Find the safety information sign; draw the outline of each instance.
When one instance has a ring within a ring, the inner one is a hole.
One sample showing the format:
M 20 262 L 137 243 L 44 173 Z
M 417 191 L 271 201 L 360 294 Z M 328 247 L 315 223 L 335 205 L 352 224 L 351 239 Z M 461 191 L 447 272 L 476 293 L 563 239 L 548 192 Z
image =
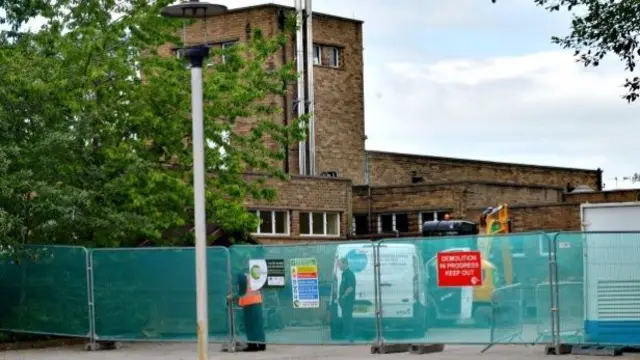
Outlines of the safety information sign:
M 285 261 L 282 259 L 266 259 L 267 273 L 267 287 L 285 287 Z
M 482 286 L 482 260 L 480 251 L 453 251 L 451 252 L 439 252 L 437 255 L 438 283 L 438 287 L 477 287 Z
M 318 273 L 318 268 L 316 258 L 301 258 L 299 259 L 291 259 L 291 277 L 293 297 L 293 308 L 320 308 L 320 299 Z

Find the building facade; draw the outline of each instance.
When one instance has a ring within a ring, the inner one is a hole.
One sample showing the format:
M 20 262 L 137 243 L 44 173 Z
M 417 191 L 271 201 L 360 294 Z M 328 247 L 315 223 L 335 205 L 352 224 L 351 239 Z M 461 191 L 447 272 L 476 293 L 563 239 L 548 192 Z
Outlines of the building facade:
M 300 171 L 300 147 L 297 143 L 286 149 L 287 158 L 280 166 L 292 176 L 290 181 L 269 180 L 278 191 L 278 199 L 271 202 L 246 201 L 246 206 L 262 220 L 254 235 L 263 243 L 340 240 L 365 236 L 389 234 L 418 234 L 423 221 L 442 218 L 447 213 L 457 218 L 476 220 L 485 208 L 503 203 L 510 204 L 514 231 L 547 230 L 580 230 L 579 207 L 580 202 L 638 199 L 637 192 L 602 192 L 602 171 L 492 162 L 365 150 L 363 51 L 363 21 L 313 12 L 312 19 L 312 61 L 314 99 L 313 104 L 316 176 L 308 176 Z M 260 28 L 266 36 L 274 36 L 284 29 L 285 16 L 295 14 L 295 9 L 273 4 L 234 9 L 210 19 L 207 26 L 197 22 L 187 32 L 188 45 L 206 37 L 211 47 L 224 47 L 248 40 L 253 28 Z M 291 85 L 284 96 L 267 100 L 282 107 L 283 111 L 272 119 L 276 122 L 288 125 L 297 114 L 296 109 L 300 96 L 295 85 Z M 295 36 L 270 61 L 278 67 L 289 61 L 305 61 L 298 55 Z M 234 131 L 249 132 L 256 124 L 255 119 L 240 119 Z M 575 195 L 570 190 L 585 185 L 594 191 Z M 160 48 L 160 55 L 174 56 L 169 45 Z

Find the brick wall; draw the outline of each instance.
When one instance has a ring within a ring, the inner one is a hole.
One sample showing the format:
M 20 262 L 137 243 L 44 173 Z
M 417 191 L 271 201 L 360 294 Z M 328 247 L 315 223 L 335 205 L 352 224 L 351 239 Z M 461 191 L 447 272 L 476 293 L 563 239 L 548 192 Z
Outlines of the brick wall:
M 485 209 L 505 202 L 511 206 L 538 204 L 555 204 L 560 203 L 562 196 L 562 189 L 551 187 L 515 185 L 510 184 L 483 182 L 455 182 L 453 183 L 405 185 L 401 186 L 387 186 L 371 187 L 371 206 L 369 202 L 369 189 L 365 186 L 355 186 L 353 192 L 353 213 L 359 215 L 368 215 L 371 210 L 371 227 L 375 232 L 377 228 L 377 215 L 385 213 L 408 213 L 410 232 L 420 232 L 420 212 L 447 212 L 456 218 L 477 221 L 479 214 L 472 210 L 469 214 L 468 209 Z
M 362 184 L 364 180 L 364 103 L 362 23 L 321 16 L 313 16 L 313 41 L 322 47 L 322 65 L 314 67 L 315 88 L 316 146 L 318 174 L 324 171 L 336 171 L 339 177 L 352 179 L 355 184 Z M 327 67 L 330 47 L 338 47 L 341 53 L 341 62 L 338 68 Z
M 372 185 L 395 185 L 410 184 L 413 170 L 419 176 L 423 177 L 425 182 L 483 181 L 501 182 L 542 186 L 565 187 L 569 182 L 572 186 L 587 185 L 596 190 L 600 173 L 596 170 L 590 170 L 559 168 L 471 160 L 401 154 L 372 151 L 368 151 L 370 180 Z
M 464 201 L 466 208 L 477 208 L 495 206 L 502 203 L 506 203 L 512 206 L 542 204 L 556 204 L 562 202 L 563 189 L 547 186 L 515 185 L 500 183 L 484 183 L 478 182 L 467 184 L 465 188 Z
M 628 202 L 640 200 L 640 190 L 634 189 L 628 190 L 619 190 L 598 192 L 586 193 L 572 193 L 564 194 L 563 199 L 564 203 L 587 203 L 585 202 L 594 203 L 621 202 Z
M 317 174 L 327 171 L 335 171 L 339 177 L 352 179 L 356 183 L 362 183 L 364 174 L 364 105 L 362 39 L 362 22 L 323 14 L 313 13 L 313 41 L 324 48 L 322 64 L 314 66 L 315 93 L 315 114 Z M 246 41 L 248 37 L 247 28 L 259 28 L 268 36 L 275 36 L 279 30 L 278 23 L 279 12 L 294 13 L 293 8 L 268 4 L 258 6 L 236 9 L 210 19 L 207 28 L 206 39 L 215 47 L 224 42 L 231 41 Z M 269 97 L 263 101 L 282 107 L 283 112 L 274 116 L 273 121 L 280 123 L 285 123 L 285 116 L 293 120 L 296 116 L 296 110 L 293 104 L 297 97 L 295 84 L 289 84 L 286 98 L 279 96 Z M 280 67 L 283 63 L 283 55 L 290 61 L 294 61 L 296 56 L 295 37 L 269 61 Z M 205 27 L 199 22 L 187 29 L 187 44 L 199 44 L 204 39 Z M 292 144 L 289 148 L 288 168 L 291 174 L 299 174 L 298 144 Z M 255 126 L 257 119 L 238 119 L 234 132 L 247 133 Z M 340 48 L 341 62 L 338 68 L 328 67 L 329 47 Z M 158 50 L 161 55 L 172 56 L 171 45 L 165 45 Z
M 257 201 L 249 198 L 246 202 L 247 208 L 254 210 L 285 210 L 289 212 L 289 236 L 266 236 L 254 235 L 260 241 L 274 243 L 296 241 L 326 241 L 345 238 L 351 228 L 352 185 L 350 180 L 337 178 L 292 176 L 289 181 L 282 181 L 271 178 L 267 180 L 267 184 L 277 190 L 278 196 L 274 201 Z M 300 235 L 299 227 L 300 213 L 310 211 L 340 213 L 340 237 L 322 236 L 306 236 Z
M 579 204 L 550 204 L 544 205 L 517 206 L 510 206 L 509 210 L 513 232 L 546 231 L 576 231 L 580 230 L 580 208 Z M 481 214 L 484 209 L 478 208 L 467 210 L 468 219 L 477 222 Z

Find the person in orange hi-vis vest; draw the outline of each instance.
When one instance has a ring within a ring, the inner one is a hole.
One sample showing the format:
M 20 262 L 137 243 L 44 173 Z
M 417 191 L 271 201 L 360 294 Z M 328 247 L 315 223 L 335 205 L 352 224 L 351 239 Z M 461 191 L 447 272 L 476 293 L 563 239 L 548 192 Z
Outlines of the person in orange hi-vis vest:
M 245 257 L 244 262 L 245 266 L 242 272 L 238 274 L 238 304 L 243 310 L 243 322 L 247 340 L 247 347 L 243 351 L 251 352 L 262 351 L 266 351 L 266 342 L 263 317 L 263 299 L 260 290 L 252 289 L 251 286 L 250 276 L 248 272 L 249 264 L 249 257 Z

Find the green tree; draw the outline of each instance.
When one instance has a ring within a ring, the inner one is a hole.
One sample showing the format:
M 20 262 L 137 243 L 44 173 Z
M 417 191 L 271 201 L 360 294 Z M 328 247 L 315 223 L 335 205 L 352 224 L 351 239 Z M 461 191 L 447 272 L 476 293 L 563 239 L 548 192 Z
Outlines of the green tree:
M 569 34 L 563 37 L 552 36 L 552 42 L 566 49 L 574 50 L 576 59 L 587 67 L 597 67 L 607 55 L 611 54 L 618 57 L 624 64 L 626 71 L 633 73 L 636 68 L 637 58 L 640 54 L 639 40 L 640 22 L 640 1 L 636 0 L 534 0 L 535 4 L 553 12 L 564 10 L 571 12 L 573 16 Z M 640 77 L 636 76 L 625 80 L 624 86 L 628 92 L 622 97 L 631 103 L 637 100 L 640 95 Z M 498 0 L 492 0 L 494 4 Z
M 0 7 L 5 13 L 0 46 L 0 244 L 43 243 L 85 244 L 92 246 L 131 246 L 144 239 L 159 244 L 175 243 L 170 230 L 178 228 L 190 229 L 193 207 L 191 162 L 190 77 L 185 61 L 172 56 L 157 56 L 157 48 L 168 43 L 180 44 L 178 33 L 183 23 L 159 17 L 159 10 L 173 0 L 0 0 Z M 274 38 L 267 38 L 255 28 L 249 41 L 225 50 L 213 49 L 212 58 L 227 57 L 205 73 L 205 135 L 210 146 L 206 154 L 206 163 L 211 175 L 207 181 L 207 213 L 209 221 L 230 232 L 244 232 L 257 226 L 257 219 L 245 211 L 243 204 L 246 198 L 270 199 L 277 195 L 261 177 L 246 178 L 247 171 L 259 172 L 283 179 L 287 177 L 276 164 L 284 159 L 284 145 L 298 141 L 303 135 L 298 119 L 287 126 L 271 121 L 280 108 L 268 100 L 283 93 L 286 84 L 295 80 L 296 72 L 292 64 L 276 67 L 268 65 L 272 57 L 287 41 L 292 25 Z M 232 132 L 235 122 L 253 117 L 259 122 L 247 135 Z M 45 24 L 37 30 L 25 30 L 24 24 L 35 19 Z

